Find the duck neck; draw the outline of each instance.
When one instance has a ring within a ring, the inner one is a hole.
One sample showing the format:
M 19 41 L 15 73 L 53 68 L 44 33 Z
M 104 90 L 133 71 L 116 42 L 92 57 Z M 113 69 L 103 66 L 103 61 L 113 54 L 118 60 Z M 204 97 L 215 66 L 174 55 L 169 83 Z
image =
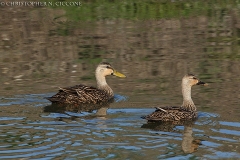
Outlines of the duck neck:
M 97 87 L 98 89 L 106 91 L 109 95 L 113 96 L 113 91 L 109 86 L 106 81 L 106 77 L 104 76 L 103 76 L 96 74 L 95 77 L 96 75 Z
M 186 108 L 188 110 L 196 111 L 196 108 L 191 97 L 191 86 L 189 85 L 182 85 L 182 89 L 183 101 L 182 107 Z

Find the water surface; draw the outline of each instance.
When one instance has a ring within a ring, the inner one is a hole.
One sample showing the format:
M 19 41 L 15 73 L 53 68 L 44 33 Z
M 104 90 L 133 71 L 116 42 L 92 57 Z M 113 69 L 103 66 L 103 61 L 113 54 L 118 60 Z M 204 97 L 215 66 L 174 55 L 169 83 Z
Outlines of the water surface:
M 166 2 L 125 1 L 115 2 L 104 0 L 101 5 L 97 2 L 84 2 L 81 7 L 74 8 L 60 7 L 1 7 L 0 75 L 0 159 L 94 159 L 98 160 L 103 159 L 240 159 L 240 150 L 239 146 L 240 138 L 239 72 L 240 66 L 239 60 L 240 56 L 239 48 L 240 28 L 238 1 L 221 2 L 216 1 L 206 2 L 199 1 L 195 2 L 172 1 Z M 94 70 L 100 61 L 108 61 L 119 71 L 126 75 L 125 80 L 110 76 L 106 78 L 115 93 L 115 102 L 96 111 L 88 112 L 82 112 L 78 110 L 62 110 L 46 109 L 50 104 L 44 97 L 50 96 L 57 92 L 58 87 L 72 86 L 79 83 L 95 86 Z M 192 98 L 199 112 L 199 118 L 193 125 L 177 126 L 165 126 L 149 124 L 140 117 L 153 112 L 155 106 L 182 105 L 181 80 L 186 73 L 196 74 L 201 80 L 208 83 L 208 87 L 194 86 L 192 90 Z M 106 113 L 104 117 L 98 115 Z

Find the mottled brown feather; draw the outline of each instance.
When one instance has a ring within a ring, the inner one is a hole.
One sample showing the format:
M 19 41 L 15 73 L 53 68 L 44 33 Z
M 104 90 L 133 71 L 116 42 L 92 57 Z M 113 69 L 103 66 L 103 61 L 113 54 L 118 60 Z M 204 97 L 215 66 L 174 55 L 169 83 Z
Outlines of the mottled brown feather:
M 149 121 L 161 121 L 165 122 L 170 121 L 178 121 L 193 120 L 197 118 L 197 112 L 190 110 L 184 109 L 186 108 L 181 107 L 169 106 L 171 107 L 166 107 L 156 108 L 156 110 L 152 113 L 144 117 L 141 117 Z
M 96 104 L 109 101 L 110 100 L 114 97 L 110 95 L 106 92 L 106 91 L 98 89 L 94 87 L 82 85 L 78 85 L 74 86 L 65 88 L 60 88 L 59 92 L 55 95 L 46 99 L 50 100 L 52 103 L 65 104 L 91 104 Z

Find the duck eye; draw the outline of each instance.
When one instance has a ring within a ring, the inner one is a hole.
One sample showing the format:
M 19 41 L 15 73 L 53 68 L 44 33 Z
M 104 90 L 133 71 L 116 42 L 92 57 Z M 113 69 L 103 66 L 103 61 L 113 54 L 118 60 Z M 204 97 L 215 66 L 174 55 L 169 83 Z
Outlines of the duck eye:
M 194 79 L 198 79 L 195 77 L 191 78 Z

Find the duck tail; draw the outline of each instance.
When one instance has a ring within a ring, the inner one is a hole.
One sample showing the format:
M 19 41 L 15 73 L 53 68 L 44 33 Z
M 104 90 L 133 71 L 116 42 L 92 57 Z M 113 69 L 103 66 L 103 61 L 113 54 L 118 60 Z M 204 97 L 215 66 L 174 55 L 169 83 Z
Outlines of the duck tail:
M 52 97 L 43 97 L 46 99 L 52 102 L 58 102 L 60 100 L 58 98 Z
M 141 116 L 142 119 L 146 119 L 147 116 Z

